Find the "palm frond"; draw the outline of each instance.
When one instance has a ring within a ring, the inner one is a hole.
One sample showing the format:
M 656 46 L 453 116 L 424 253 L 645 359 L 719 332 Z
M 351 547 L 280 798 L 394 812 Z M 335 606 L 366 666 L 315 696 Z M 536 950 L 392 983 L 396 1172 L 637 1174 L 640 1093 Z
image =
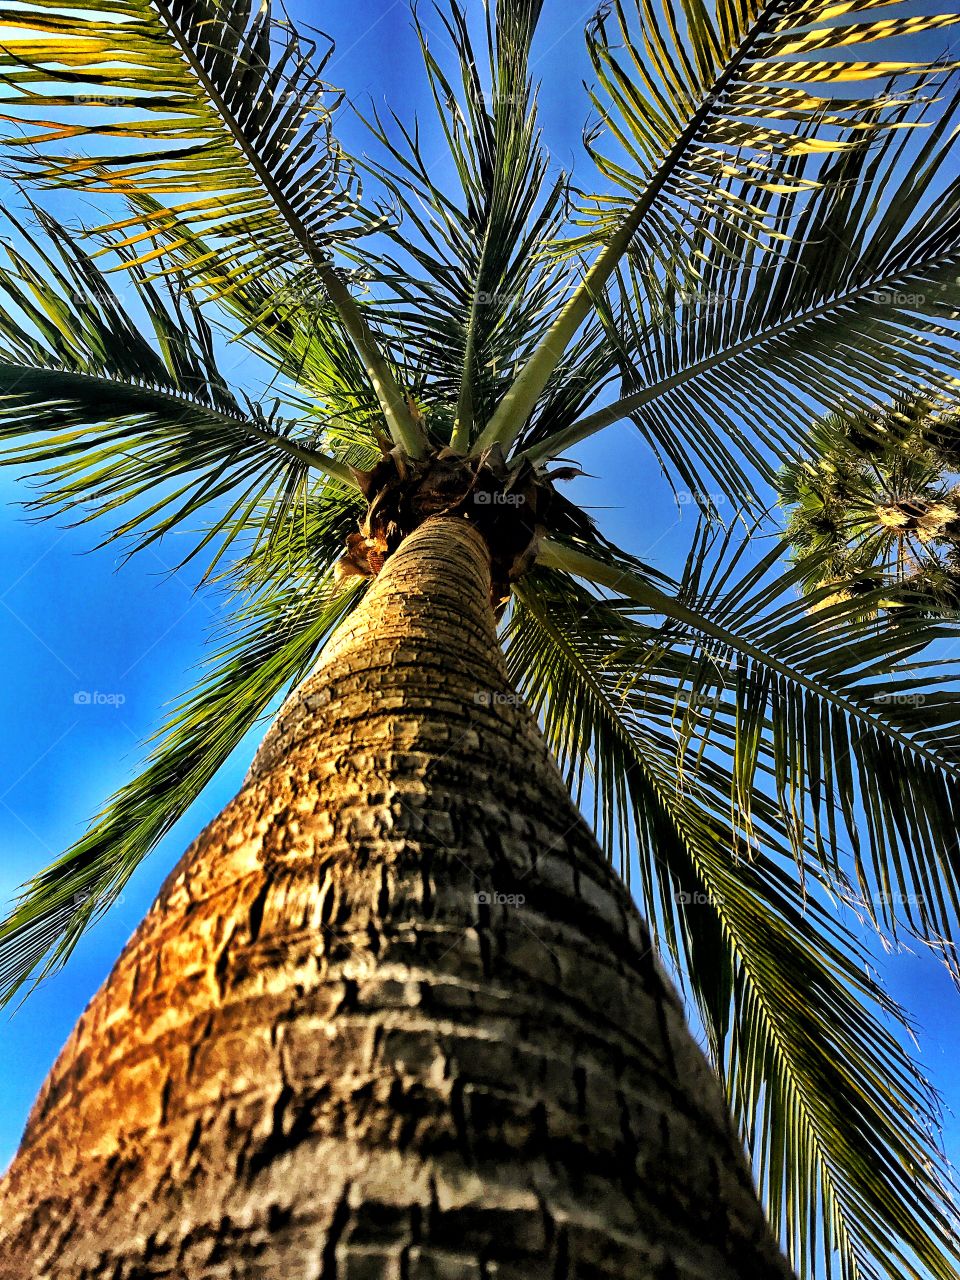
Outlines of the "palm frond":
M 218 515 L 191 551 L 193 555 L 219 537 L 221 554 L 245 519 L 269 493 L 302 488 L 316 471 L 335 477 L 344 486 L 356 485 L 349 465 L 316 448 L 319 432 L 298 436 L 293 424 L 267 414 L 255 404 L 241 407 L 218 372 L 212 335 L 196 309 L 135 274 L 137 297 L 154 335 L 152 344 L 142 333 L 143 319 L 129 312 L 110 288 L 110 281 L 52 218 L 36 210 L 48 247 L 19 229 L 32 258 L 7 245 L 8 268 L 0 270 L 0 292 L 7 303 L 0 318 L 0 441 L 7 443 L 0 460 L 22 467 L 39 467 L 33 476 L 42 490 L 31 506 L 42 513 L 73 511 L 82 522 L 124 511 L 112 537 L 135 535 L 133 547 L 144 546 L 203 510 Z M 268 529 L 278 513 L 264 513 L 263 529 Z
M 204 664 L 206 670 L 194 689 L 177 704 L 155 737 L 144 770 L 111 798 L 85 835 L 71 848 L 24 886 L 11 915 L 0 926 L 0 1003 L 8 1002 L 40 966 L 38 981 L 63 966 L 83 932 L 106 912 L 138 865 L 193 802 L 275 698 L 307 674 L 326 638 L 356 602 L 356 586 L 340 587 L 330 566 L 340 555 L 346 533 L 355 525 L 357 511 L 334 494 L 310 501 L 301 520 L 289 513 L 283 535 L 266 553 L 255 554 L 232 579 L 232 588 L 246 597 L 220 629 L 218 646 Z
M 603 176 L 623 189 L 623 197 L 599 196 L 588 214 L 592 230 L 574 243 L 578 252 L 596 244 L 601 250 L 551 330 L 498 407 L 479 443 L 483 448 L 498 440 L 506 448 L 522 431 L 558 357 L 596 306 L 621 262 L 630 259 L 644 283 L 695 276 L 700 257 L 736 261 L 742 252 L 792 262 L 790 222 L 801 218 L 811 194 L 846 191 L 835 169 L 837 158 L 874 156 L 878 161 L 897 152 L 903 128 L 932 106 L 929 82 L 944 66 L 915 46 L 915 57 L 890 61 L 903 42 L 957 22 L 954 14 L 885 18 L 885 0 L 869 0 L 840 8 L 828 0 L 718 0 L 713 11 L 700 0 L 614 0 L 602 7 L 587 36 L 604 97 L 594 96 L 604 125 L 620 145 L 622 158 L 600 161 Z M 848 102 L 836 88 L 852 83 L 865 85 L 860 98 Z
M 737 547 L 726 538 L 714 549 L 699 544 L 691 554 L 689 575 L 676 596 L 662 592 L 611 553 L 602 558 L 550 545 L 541 562 L 581 575 L 616 592 L 626 613 L 642 618 L 661 614 L 668 622 L 655 640 L 618 655 L 626 670 L 630 663 L 640 687 L 665 652 L 683 663 L 670 667 L 681 709 L 674 728 L 685 756 L 696 760 L 712 754 L 723 760 L 729 776 L 727 802 L 747 849 L 753 833 L 755 795 L 765 775 L 771 782 L 781 827 L 800 857 L 809 840 L 826 875 L 845 887 L 850 866 L 857 908 L 896 937 L 903 928 L 937 948 L 957 979 L 960 975 L 952 949 L 960 917 L 960 852 L 957 817 L 960 808 L 960 669 L 941 650 L 957 637 L 957 624 L 915 614 L 874 621 L 867 614 L 868 596 L 811 610 L 796 590 L 806 570 L 801 564 L 782 571 L 780 544 L 758 559 L 750 557 L 748 537 Z
M 216 243 L 219 270 L 247 282 L 265 271 L 284 276 L 290 286 L 327 295 L 363 361 L 392 434 L 414 455 L 423 445 L 394 374 L 333 259 L 332 250 L 369 225 L 360 212 L 356 174 L 333 135 L 330 117 L 339 97 L 322 79 L 332 49 L 301 39 L 286 20 L 274 20 L 269 0 L 252 8 L 248 0 L 85 0 L 78 5 L 31 0 L 8 14 L 9 25 L 28 34 L 5 42 L 0 50 L 0 71 L 11 92 L 0 104 L 15 108 L 6 145 L 22 153 L 18 170 L 36 186 L 154 197 L 166 210 L 146 218 L 141 209 L 103 230 L 122 231 L 139 264 L 154 262 L 162 251 L 152 242 L 158 223 L 171 216 Z M 82 155 L 73 144 L 100 142 Z
M 538 128 L 535 91 L 529 79 L 528 56 L 540 5 L 526 0 L 504 0 L 486 14 L 486 55 L 477 53 L 465 12 L 455 1 L 437 12 L 456 59 L 436 56 L 421 21 L 414 15 L 430 96 L 450 163 L 453 191 L 433 178 L 437 157 L 423 155 L 419 122 L 411 129 L 394 114 L 388 123 L 375 110 L 368 123 L 382 158 L 368 160 L 368 167 L 391 194 L 402 220 L 384 230 L 393 247 L 378 263 L 364 258 L 364 266 L 388 292 L 384 312 L 416 352 L 425 374 L 420 401 L 435 436 L 465 451 L 560 303 L 559 271 L 541 250 L 561 227 L 567 179 L 562 173 L 551 182 Z
M 802 1278 L 817 1273 L 837 1256 L 844 1277 L 952 1277 L 957 1256 L 950 1177 L 933 1137 L 937 1123 L 936 1099 L 890 1028 L 903 1020 L 865 964 L 865 959 L 815 883 L 820 873 L 814 851 L 804 850 L 806 882 L 797 879 L 776 806 L 759 788 L 754 800 L 754 845 L 748 857 L 730 817 L 729 780 L 723 762 L 707 756 L 690 768 L 674 730 L 681 708 L 696 713 L 696 693 L 679 679 L 684 667 L 664 651 L 637 682 L 632 657 L 640 648 L 656 649 L 658 630 L 547 570 L 523 583 L 505 638 L 511 674 L 540 717 L 549 742 L 575 791 L 592 791 L 594 817 L 611 853 L 636 858 L 640 877 L 634 891 L 661 947 L 698 1010 L 712 1056 L 753 1162 L 768 1214 Z
M 543 0 L 495 0 L 478 23 L 454 0 L 439 12 L 449 58 L 416 26 L 451 183 L 439 180 L 418 125 L 372 115 L 376 156 L 350 161 L 332 133 L 338 96 L 323 80 L 329 54 L 257 0 L 23 0 L 0 17 L 0 111 L 19 176 L 42 188 L 124 200 L 88 255 L 50 215 L 35 211 L 52 249 L 26 235 L 0 274 L 0 409 L 3 460 L 40 468 L 37 510 L 119 515 L 118 535 L 140 546 L 202 516 L 194 548 L 243 549 L 226 578 L 234 596 L 212 660 L 160 729 L 141 774 L 115 794 L 78 843 L 27 883 L 0 934 L 0 1002 L 57 968 L 275 699 L 304 675 L 357 596 L 338 587 L 333 565 L 365 509 L 353 475 L 390 436 L 413 456 L 449 443 L 462 453 L 500 446 L 542 463 L 611 422 L 631 417 L 674 482 L 742 508 L 804 444 L 814 415 L 954 391 L 960 293 L 959 67 L 928 56 L 930 34 L 960 21 L 958 14 L 889 16 L 880 0 L 608 0 L 587 30 L 602 129 L 586 142 L 611 192 L 587 199 L 570 227 L 568 178 L 552 178 L 540 135 L 531 51 Z M 876 617 L 880 593 L 853 601 L 796 595 L 811 566 L 780 567 L 783 551 L 697 536 L 683 581 L 675 584 L 606 542 L 585 515 L 553 494 L 547 517 L 557 538 L 520 586 L 506 636 L 508 662 L 608 854 L 632 881 L 660 946 L 694 1005 L 750 1154 L 768 1211 L 801 1274 L 951 1280 L 960 1265 L 948 1170 L 936 1143 L 937 1101 L 902 1045 L 907 1026 L 844 925 L 839 901 L 893 938 L 914 934 L 940 951 L 960 979 L 952 948 L 960 923 L 960 674 L 944 654 L 959 626 L 908 607 Z M 259 353 L 282 389 L 273 409 L 238 399 L 219 375 L 213 308 L 230 338 Z M 374 176 L 401 216 L 379 219 L 361 198 L 359 171 Z M 111 294 L 110 279 L 130 281 L 132 308 Z
M 941 612 L 956 612 L 960 604 L 960 492 L 956 485 L 956 471 L 960 458 L 960 409 L 955 401 L 940 402 L 906 396 L 872 413 L 833 415 L 813 421 L 810 430 L 812 459 L 800 458 L 783 468 L 778 479 L 781 503 L 787 513 L 786 535 L 795 558 L 808 566 L 802 589 L 815 592 L 825 585 L 849 597 L 884 586 L 886 609 L 922 607 Z
M 888 17 L 889 0 L 871 0 L 841 7 L 827 0 L 758 0 L 742 5 L 720 0 L 712 7 L 699 0 L 616 0 L 600 9 L 587 31 L 587 44 L 599 87 L 591 96 L 601 123 L 588 144 L 602 176 L 623 194 L 590 201 L 580 216 L 591 228 L 578 243 L 603 242 L 629 218 L 637 228 L 631 251 L 650 252 L 659 236 L 667 246 L 685 238 L 691 247 L 703 239 L 702 211 L 712 211 L 712 234 L 730 233 L 749 244 L 775 233 L 797 196 L 823 182 L 833 156 L 891 145 L 890 132 L 910 125 L 910 108 L 929 102 L 947 58 L 930 58 L 927 34 L 957 24 L 955 13 Z M 622 164 L 600 153 L 596 135 L 620 145 Z M 776 197 L 758 204 L 760 195 Z M 860 91 L 849 97 L 850 84 Z
M 309 281 L 289 281 L 282 274 L 263 272 L 249 279 L 224 269 L 214 243 L 198 233 L 152 197 L 130 194 L 128 199 L 151 224 L 154 243 L 163 250 L 151 274 L 176 281 L 189 278 L 191 295 L 204 303 L 215 304 L 219 322 L 232 342 L 241 343 L 274 368 L 276 375 L 297 385 L 305 394 L 304 415 L 322 424 L 326 437 L 342 454 L 344 449 L 360 450 L 356 458 L 350 458 L 351 465 L 370 465 L 381 430 L 382 416 L 375 389 L 362 361 L 339 322 L 336 312 L 320 293 L 309 290 Z M 357 298 L 357 306 L 366 310 L 367 301 Z
M 868 411 L 902 394 L 935 395 L 950 391 L 960 348 L 958 323 L 960 244 L 960 183 L 954 178 L 960 86 L 954 81 L 924 103 L 929 130 L 889 135 L 902 142 L 841 153 L 819 179 L 819 184 L 780 224 L 790 240 L 781 252 L 759 243 L 702 242 L 678 256 L 684 275 L 676 280 L 646 265 L 621 272 L 621 299 L 613 323 L 627 394 L 558 433 L 531 432 L 525 440 L 532 460 L 558 455 L 610 423 L 629 417 L 692 491 L 713 491 L 741 506 L 755 495 L 755 476 L 772 483 L 778 463 L 790 461 L 805 445 L 811 417 L 858 408 Z M 701 226 L 715 217 L 710 206 L 700 215 Z

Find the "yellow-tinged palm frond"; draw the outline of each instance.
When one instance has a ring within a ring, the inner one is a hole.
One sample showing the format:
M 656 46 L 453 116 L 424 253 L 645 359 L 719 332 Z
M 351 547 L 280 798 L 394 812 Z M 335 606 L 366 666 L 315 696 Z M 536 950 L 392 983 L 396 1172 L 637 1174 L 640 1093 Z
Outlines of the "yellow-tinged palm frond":
M 920 120 L 930 127 L 899 135 L 899 144 L 851 151 L 834 158 L 809 197 L 795 206 L 782 224 L 791 237 L 783 252 L 739 241 L 734 228 L 726 227 L 725 239 L 707 234 L 716 221 L 712 205 L 693 218 L 670 272 L 629 262 L 618 275 L 608 332 L 619 353 L 623 395 L 557 433 L 536 424 L 522 442 L 534 460 L 557 455 L 614 421 L 630 418 L 692 495 L 719 494 L 737 508 L 754 496 L 758 477 L 772 483 L 778 461 L 789 462 L 808 446 L 807 429 L 811 417 L 883 404 L 904 393 L 935 396 L 952 390 L 960 355 L 960 182 L 956 178 L 956 133 L 960 118 L 960 78 L 952 75 L 936 101 L 925 104 Z M 776 197 L 763 195 L 761 206 L 770 209 Z
M 907 39 L 957 24 L 960 16 L 950 13 L 889 18 L 881 13 L 892 0 L 843 5 L 826 0 L 759 0 L 743 5 L 721 1 L 713 8 L 698 0 L 619 0 L 600 11 L 587 37 L 600 88 L 591 95 L 608 134 L 622 146 L 620 163 L 593 150 L 601 171 L 624 193 L 584 219 L 596 225 L 591 235 L 605 237 L 624 215 L 634 220 L 638 238 L 648 250 L 654 242 L 644 223 L 651 216 L 661 231 L 682 232 L 690 212 L 712 201 L 716 218 L 749 240 L 775 232 L 790 201 L 823 179 L 818 164 L 785 165 L 788 157 L 821 157 L 882 142 L 887 131 L 912 127 L 916 112 L 934 95 L 949 60 L 929 58 L 928 46 Z M 774 187 L 778 199 L 764 209 L 757 205 L 755 196 Z M 867 92 L 852 96 L 836 87 L 864 83 Z M 890 59 L 890 48 L 914 53 L 913 59 Z M 813 52 L 833 55 L 811 60 Z
M 34 185 L 155 198 L 189 229 L 215 240 L 218 270 L 240 285 L 267 271 L 283 277 L 287 285 L 328 297 L 363 361 L 393 436 L 415 454 L 423 444 L 388 362 L 332 257 L 333 248 L 364 229 L 355 174 L 331 132 L 331 112 L 339 97 L 322 79 L 328 51 L 298 37 L 288 22 L 274 21 L 269 2 L 254 7 L 246 0 L 83 0 L 78 5 L 29 0 L 21 8 L 0 12 L 0 21 L 19 32 L 0 47 L 0 72 L 10 91 L 0 102 L 10 108 L 2 115 L 12 126 L 6 144 L 22 152 L 19 169 Z M 142 208 L 103 229 L 121 233 L 140 266 L 157 262 L 163 252 L 154 235 L 170 214 Z M 186 278 L 205 265 L 201 258 L 186 267 Z
M 916 390 L 943 390 L 958 350 L 960 213 L 951 68 L 905 51 L 923 33 L 949 28 L 956 15 L 905 18 L 879 0 L 613 0 L 588 30 L 607 142 L 589 139 L 608 186 L 561 235 L 568 186 L 548 181 L 528 74 L 540 0 L 496 0 L 479 58 L 458 5 L 442 21 L 455 58 L 422 49 L 452 182 L 438 179 L 414 123 L 375 129 L 384 159 L 364 161 L 393 194 L 401 217 L 374 242 L 351 167 L 333 139 L 322 55 L 247 0 L 26 0 L 0 12 L 3 101 L 21 174 L 42 186 L 120 196 L 130 207 L 104 231 L 109 262 L 127 270 L 152 337 L 113 298 L 101 272 L 46 218 L 66 266 L 37 246 L 11 256 L 0 286 L 12 306 L 0 323 L 0 432 L 17 439 L 9 456 L 45 465 L 48 506 L 77 508 L 93 493 L 125 514 L 121 530 L 149 539 L 199 512 L 245 556 L 230 580 L 252 600 L 234 621 L 214 672 L 173 715 L 144 773 L 116 796 L 81 842 L 32 881 L 0 934 L 0 999 L 43 963 L 55 968 L 275 695 L 302 674 L 351 599 L 334 592 L 329 569 L 362 511 L 349 466 L 367 462 L 383 421 L 412 450 L 429 443 L 515 444 L 539 462 L 627 415 L 695 496 L 709 489 L 740 500 L 790 452 L 814 412 Z M 960 806 L 960 703 L 950 667 L 919 651 L 943 634 L 921 617 L 878 631 L 841 600 L 812 619 L 769 559 L 716 555 L 698 540 L 681 590 L 610 547 L 580 515 L 577 542 L 545 546 L 540 568 L 522 587 L 507 645 L 510 660 L 581 800 L 590 769 L 597 830 L 610 853 L 639 857 L 639 893 L 661 943 L 687 980 L 773 1215 L 802 1272 L 828 1271 L 835 1250 L 845 1277 L 953 1277 L 957 1259 L 928 1090 L 874 1014 L 895 1014 L 828 910 L 830 891 L 858 899 L 881 931 L 918 934 L 946 952 L 960 913 L 960 872 L 950 844 Z M 206 303 L 216 304 L 230 334 L 268 360 L 291 421 L 242 402 L 219 379 Z M 543 567 L 552 562 L 625 597 L 598 601 Z M 589 402 L 618 379 L 619 399 L 600 410 Z
M 734 258 L 759 251 L 790 260 L 794 222 L 814 192 L 838 187 L 830 168 L 839 156 L 890 151 L 938 96 L 938 80 L 958 64 L 930 58 L 916 37 L 960 21 L 951 13 L 890 19 L 882 12 L 889 0 L 868 0 L 849 6 L 822 0 L 720 0 L 712 7 L 702 0 L 613 0 L 602 7 L 587 36 L 599 86 L 593 97 L 615 155 L 601 155 L 594 139 L 590 145 L 609 188 L 581 211 L 590 229 L 573 241 L 574 249 L 599 251 L 582 282 L 501 403 L 479 442 L 483 448 L 498 440 L 505 448 L 521 433 L 558 358 L 598 302 L 625 257 L 645 276 L 666 277 L 677 287 L 697 275 L 697 260 L 712 249 Z M 837 86 L 857 84 L 857 97 L 846 98 Z
M 336 96 L 322 79 L 324 59 L 290 35 L 281 58 L 282 75 L 270 76 L 275 30 L 268 6 L 259 6 L 252 17 L 250 4 L 202 0 L 83 0 L 75 5 L 29 4 L 1 15 L 3 25 L 30 31 L 4 40 L 0 61 L 7 87 L 5 120 L 17 126 L 6 142 L 26 150 L 23 168 L 37 183 L 162 196 L 188 224 L 217 237 L 220 268 L 241 268 L 245 280 L 266 268 L 302 270 L 308 260 L 326 261 L 341 218 L 356 208 L 356 184 L 330 133 L 330 111 Z M 118 225 L 146 259 L 152 253 L 150 216 L 143 214 Z M 57 151 L 63 143 L 93 143 L 88 153 Z
M 164 250 L 152 273 L 176 281 L 189 279 L 191 294 L 204 303 L 216 304 L 217 312 L 226 325 L 231 341 L 241 342 L 270 364 L 279 376 L 301 387 L 303 415 L 322 425 L 329 443 L 337 448 L 338 456 L 353 448 L 352 465 L 370 465 L 379 452 L 375 444 L 382 420 L 376 391 L 362 361 L 344 331 L 335 310 L 323 294 L 311 289 L 309 279 L 287 279 L 282 273 L 264 272 L 247 279 L 225 268 L 214 242 L 197 233 L 182 219 L 149 196 L 129 196 L 130 201 L 150 220 L 156 244 Z M 358 298 L 357 308 L 366 308 L 366 303 Z

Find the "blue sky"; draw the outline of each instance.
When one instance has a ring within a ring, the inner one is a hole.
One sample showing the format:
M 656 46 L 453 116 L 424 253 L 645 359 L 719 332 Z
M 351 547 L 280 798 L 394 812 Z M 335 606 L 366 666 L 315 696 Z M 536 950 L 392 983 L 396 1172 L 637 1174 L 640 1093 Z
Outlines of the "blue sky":
M 96 527 L 69 529 L 55 522 L 32 523 L 16 505 L 30 490 L 10 472 L 0 474 L 0 528 L 4 549 L 0 599 L 0 712 L 0 900 L 77 838 L 101 802 L 136 769 L 142 740 L 157 726 L 164 706 L 187 687 L 217 607 L 214 596 L 195 591 L 191 573 L 170 571 L 178 556 L 176 543 L 162 545 L 119 568 L 113 549 L 91 550 L 98 540 Z M 0 1168 L 12 1157 L 30 1104 L 55 1055 L 187 842 L 236 791 L 260 733 L 251 735 L 200 800 L 134 875 L 121 900 L 81 943 L 65 971 L 46 982 L 14 1015 L 0 1014 Z M 677 572 L 695 524 L 691 508 L 678 507 L 638 437 L 621 424 L 581 449 L 579 457 L 596 478 L 577 482 L 577 499 L 594 510 L 607 533 L 658 568 Z M 338 52 L 327 73 L 362 107 L 364 97 L 393 105 L 407 119 L 417 101 L 419 57 L 405 4 L 326 0 L 322 24 L 337 40 Z M 546 16 L 536 49 L 535 72 L 545 80 L 540 102 L 546 136 L 558 166 L 589 170 L 579 153 L 579 136 L 588 111 L 580 80 L 586 76 L 580 32 L 593 6 L 546 0 Z M 930 955 L 877 955 L 890 992 L 915 1015 L 921 1060 L 949 1106 L 960 1106 L 960 998 L 943 968 Z M 224 366 L 241 387 L 256 376 L 254 365 L 234 349 Z M 960 1159 L 960 1124 L 947 1114 L 947 1150 Z M 295 0 L 291 13 L 315 22 L 314 6 Z M 420 17 L 443 39 L 425 4 Z M 346 117 L 341 130 L 350 141 L 358 136 Z

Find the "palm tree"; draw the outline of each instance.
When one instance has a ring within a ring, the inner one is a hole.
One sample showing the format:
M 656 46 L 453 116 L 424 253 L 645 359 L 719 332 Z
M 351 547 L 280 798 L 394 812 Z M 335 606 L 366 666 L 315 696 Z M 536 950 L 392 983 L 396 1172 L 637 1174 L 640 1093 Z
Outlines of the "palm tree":
M 804 447 L 810 417 L 949 390 L 960 297 L 960 180 L 954 174 L 958 66 L 930 48 L 957 15 L 905 15 L 875 0 L 611 0 L 587 27 L 597 125 L 586 137 L 603 189 L 590 196 L 551 170 L 537 126 L 529 53 L 542 16 L 539 0 L 498 0 L 483 23 L 453 7 L 441 14 L 453 58 L 438 58 L 418 26 L 451 179 L 436 185 L 415 124 L 367 111 L 371 154 L 350 158 L 337 140 L 323 44 L 246 0 L 25 0 L 2 16 L 7 159 L 34 202 L 7 242 L 0 357 L 5 460 L 40 469 L 39 511 L 117 518 L 112 535 L 136 551 L 177 528 L 233 595 L 218 652 L 160 733 L 143 772 L 113 797 L 80 842 L 28 883 L 0 935 L 0 979 L 6 998 L 56 968 L 275 698 L 288 693 L 239 794 L 186 853 L 52 1068 L 0 1193 L 0 1276 L 631 1277 L 786 1277 L 777 1237 L 800 1275 L 952 1277 L 957 1260 L 950 1176 L 936 1138 L 936 1098 L 903 1045 L 902 1020 L 833 903 L 848 898 L 889 937 L 918 936 L 951 962 L 960 893 L 960 705 L 938 645 L 955 624 L 921 615 L 890 622 L 863 598 L 809 610 L 768 507 L 778 469 Z M 632 422 L 672 483 L 703 512 L 682 580 L 672 581 L 613 544 L 557 487 L 576 468 L 549 465 L 608 424 Z M 259 398 L 231 389 L 219 372 L 224 334 L 268 363 L 271 385 Z M 99 225 L 68 228 L 39 203 L 48 189 L 119 203 Z M 657 955 L 682 986 L 713 1065 L 708 1069 Z
M 779 479 L 780 495 L 788 511 L 787 532 L 797 560 L 806 563 L 805 589 L 812 592 L 820 605 L 842 595 L 850 598 L 863 593 L 877 600 L 877 589 L 884 588 L 884 607 L 956 610 L 960 601 L 960 450 L 957 435 L 960 422 L 955 404 L 934 404 L 916 396 L 870 412 L 860 410 L 849 417 L 837 413 L 813 425 L 813 459 L 799 459 L 784 468 Z M 830 584 L 835 594 L 825 597 L 818 588 Z

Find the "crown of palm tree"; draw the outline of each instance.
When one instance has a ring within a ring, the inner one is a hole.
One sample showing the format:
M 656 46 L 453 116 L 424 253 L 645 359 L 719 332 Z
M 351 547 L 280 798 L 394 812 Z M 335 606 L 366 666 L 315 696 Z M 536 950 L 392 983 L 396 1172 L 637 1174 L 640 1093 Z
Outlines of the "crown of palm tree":
M 578 794 L 590 793 L 600 839 L 628 871 L 660 945 L 696 1006 L 771 1214 L 802 1275 L 837 1258 L 844 1277 L 955 1275 L 948 1171 L 936 1147 L 936 1098 L 885 1020 L 901 1018 L 830 907 L 831 895 L 853 899 L 887 934 L 920 936 L 950 963 L 960 904 L 960 711 L 954 667 L 935 656 L 954 624 L 927 617 L 871 620 L 884 595 L 808 605 L 797 594 L 809 571 L 708 525 L 720 497 L 761 519 L 779 468 L 807 449 L 810 417 L 950 391 L 960 304 L 960 178 L 955 177 L 958 64 L 925 51 L 959 15 L 910 16 L 877 0 L 610 0 L 586 29 L 598 125 L 586 138 L 602 187 L 588 196 L 552 172 L 540 136 L 528 58 L 542 9 L 538 0 L 497 0 L 478 46 L 459 7 L 441 14 L 456 57 L 438 61 L 420 27 L 426 80 L 452 161 L 448 186 L 435 184 L 414 122 L 370 115 L 375 159 L 346 156 L 333 131 L 340 95 L 323 80 L 328 50 L 247 0 L 24 0 L 1 18 L 12 34 L 0 47 L 7 157 L 25 186 L 96 194 L 116 206 L 109 222 L 72 232 L 34 204 L 34 231 L 17 226 L 0 279 L 0 426 L 8 462 L 40 468 L 42 511 L 114 516 L 132 549 L 185 528 L 235 594 L 207 672 L 158 733 L 144 771 L 113 797 L 80 841 L 30 882 L 0 934 L 0 983 L 6 996 L 59 964 L 273 700 L 305 673 L 364 585 L 336 568 L 365 514 L 364 477 L 380 467 L 430 469 L 440 457 L 548 488 L 543 465 L 611 423 L 631 422 L 669 478 L 705 508 L 682 582 L 667 581 L 558 502 L 544 503 L 534 568 L 516 582 L 503 636 L 511 668 Z M 260 402 L 227 388 L 212 325 L 260 354 L 280 386 Z M 125 309 L 111 287 L 120 278 L 136 299 Z
M 813 458 L 796 461 L 783 469 L 779 481 L 781 496 L 788 512 L 787 533 L 797 559 L 807 564 L 802 586 L 822 603 L 868 594 L 875 603 L 878 590 L 883 589 L 885 607 L 954 611 L 960 606 L 960 444 L 956 406 L 933 404 L 921 397 L 899 402 L 875 413 L 835 414 L 816 424 L 811 434 Z M 824 597 L 819 588 L 831 585 L 834 594 Z

